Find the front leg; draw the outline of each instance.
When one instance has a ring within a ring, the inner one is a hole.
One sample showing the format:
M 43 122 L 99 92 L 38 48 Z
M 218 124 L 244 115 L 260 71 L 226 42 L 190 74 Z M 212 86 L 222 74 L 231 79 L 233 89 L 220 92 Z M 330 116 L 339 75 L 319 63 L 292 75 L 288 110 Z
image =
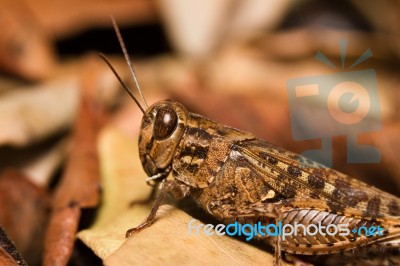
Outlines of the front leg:
M 161 185 L 159 187 L 160 192 L 152 208 L 148 217 L 138 226 L 127 230 L 126 234 L 126 238 L 130 237 L 131 235 L 140 231 L 148 227 L 154 223 L 157 212 L 159 208 L 163 203 L 167 194 L 169 193 L 173 195 L 176 199 L 180 199 L 190 194 L 190 187 L 177 180 L 166 180 L 159 184 Z

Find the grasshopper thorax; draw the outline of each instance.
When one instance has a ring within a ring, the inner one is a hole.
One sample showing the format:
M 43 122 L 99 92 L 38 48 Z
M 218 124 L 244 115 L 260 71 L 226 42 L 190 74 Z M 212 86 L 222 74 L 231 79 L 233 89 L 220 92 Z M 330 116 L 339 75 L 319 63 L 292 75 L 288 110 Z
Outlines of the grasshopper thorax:
M 143 117 L 141 125 L 138 144 L 139 146 L 139 153 L 142 164 L 145 171 L 150 178 L 159 180 L 167 177 L 172 168 L 171 166 L 175 152 L 184 133 L 188 113 L 185 107 L 181 104 L 177 102 L 169 100 L 165 100 L 156 103 L 149 107 Z

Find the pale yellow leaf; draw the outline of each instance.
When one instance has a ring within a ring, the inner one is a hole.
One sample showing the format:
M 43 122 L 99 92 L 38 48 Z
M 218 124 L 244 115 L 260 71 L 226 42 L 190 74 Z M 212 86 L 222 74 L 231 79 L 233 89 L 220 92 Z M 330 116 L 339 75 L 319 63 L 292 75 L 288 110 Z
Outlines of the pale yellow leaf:
M 0 132 L 0 145 L 9 144 L 9 145 L 22 146 L 41 140 L 46 137 L 68 127 L 72 122 L 75 117 L 79 99 L 78 76 L 65 76 L 48 82 L 47 83 L 14 90 L 2 95 L 0 99 L 0 128 L 3 128 Z
M 184 212 L 170 205 L 164 205 L 158 213 L 158 218 L 152 226 L 132 236 L 114 253 L 104 260 L 104 264 L 109 266 L 148 265 L 273 265 L 273 255 L 239 240 L 225 235 L 221 236 L 214 235 L 208 236 L 201 231 L 196 235 L 194 230 L 189 236 L 188 228 L 188 224 L 193 218 Z M 197 225 L 203 222 L 197 220 L 192 224 Z
M 144 219 L 149 212 L 149 206 L 136 206 L 129 209 L 129 204 L 132 200 L 143 199 L 150 193 L 150 187 L 147 186 L 144 180 L 146 176 L 139 161 L 136 140 L 126 135 L 112 127 L 105 128 L 99 138 L 99 152 L 102 180 L 102 205 L 95 223 L 90 229 L 81 232 L 77 235 L 85 244 L 92 248 L 95 253 L 101 258 L 105 258 L 118 248 L 125 240 L 125 231 L 134 226 Z

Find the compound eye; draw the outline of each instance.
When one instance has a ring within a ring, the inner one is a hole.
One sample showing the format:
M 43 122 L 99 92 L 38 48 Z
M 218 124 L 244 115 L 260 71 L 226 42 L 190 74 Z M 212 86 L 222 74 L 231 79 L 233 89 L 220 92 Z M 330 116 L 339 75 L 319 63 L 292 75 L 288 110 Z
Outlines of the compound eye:
M 154 127 L 153 135 L 155 139 L 160 140 L 165 139 L 172 135 L 176 127 L 178 122 L 178 118 L 176 113 L 173 109 L 166 107 L 164 107 L 159 110 L 156 115 Z

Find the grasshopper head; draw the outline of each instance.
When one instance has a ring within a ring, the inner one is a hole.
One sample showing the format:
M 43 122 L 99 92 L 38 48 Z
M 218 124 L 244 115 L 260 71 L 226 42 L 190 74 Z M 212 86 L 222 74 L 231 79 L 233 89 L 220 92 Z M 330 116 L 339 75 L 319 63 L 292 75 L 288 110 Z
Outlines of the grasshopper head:
M 159 180 L 167 177 L 172 168 L 171 165 L 175 152 L 184 132 L 187 116 L 187 110 L 183 105 L 177 102 L 167 100 L 158 102 L 149 107 L 143 117 L 139 137 L 139 154 L 144 170 L 150 178 Z
M 100 53 L 100 56 L 110 68 L 122 86 L 128 93 L 136 103 L 139 108 L 143 113 L 143 117 L 139 137 L 139 154 L 144 170 L 149 176 L 148 180 L 161 180 L 167 177 L 172 168 L 171 164 L 176 150 L 184 132 L 188 113 L 185 107 L 179 103 L 169 100 L 157 102 L 148 108 L 146 101 L 139 86 L 136 75 L 118 27 L 114 19 L 112 18 L 113 25 L 127 63 L 138 91 L 142 100 L 142 105 L 138 100 L 124 82 L 105 55 Z

